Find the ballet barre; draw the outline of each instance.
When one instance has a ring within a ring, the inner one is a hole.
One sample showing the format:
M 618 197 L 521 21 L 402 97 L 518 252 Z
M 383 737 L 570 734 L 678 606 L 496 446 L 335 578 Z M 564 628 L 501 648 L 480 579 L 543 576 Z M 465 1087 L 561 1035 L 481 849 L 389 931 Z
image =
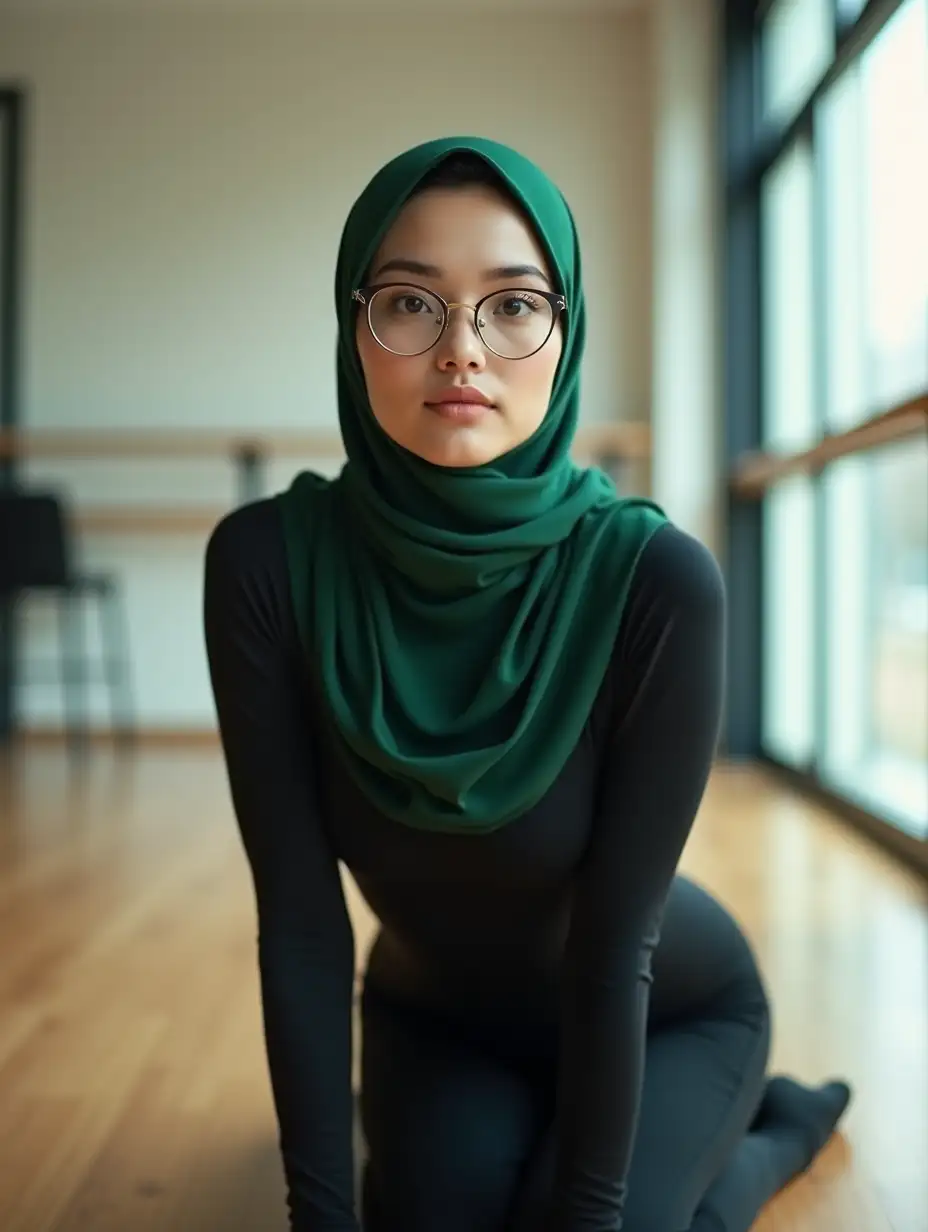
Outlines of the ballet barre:
M 741 499 L 752 500 L 761 499 L 772 486 L 790 476 L 798 474 L 816 474 L 838 459 L 867 451 L 925 433 L 928 428 L 928 392 L 924 392 L 843 431 L 827 434 L 811 447 L 794 453 L 759 452 L 746 454 L 737 462 L 730 476 L 730 487 L 733 494 Z
M 238 500 L 243 504 L 266 495 L 265 466 L 272 459 L 290 459 L 311 464 L 343 460 L 344 452 L 340 435 L 329 431 L 284 429 L 260 433 L 233 432 L 207 429 L 10 429 L 0 430 L 0 463 L 33 460 L 188 460 L 227 459 L 235 469 Z M 78 506 L 70 514 L 74 528 L 86 533 L 152 534 L 208 534 L 228 510 L 218 506 L 148 503 L 143 504 Z M 575 435 L 574 454 L 578 461 L 600 465 L 612 474 L 625 463 L 648 462 L 651 450 L 650 426 L 644 421 L 586 424 Z

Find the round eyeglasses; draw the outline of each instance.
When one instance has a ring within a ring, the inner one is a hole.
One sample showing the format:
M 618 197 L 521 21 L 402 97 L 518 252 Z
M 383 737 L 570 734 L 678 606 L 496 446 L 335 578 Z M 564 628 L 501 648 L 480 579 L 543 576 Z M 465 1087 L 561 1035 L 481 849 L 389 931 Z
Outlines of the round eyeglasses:
M 494 292 L 480 299 L 475 306 L 448 302 L 434 292 L 414 284 L 390 283 L 359 288 L 352 293 L 352 299 L 366 308 L 367 320 L 374 339 L 385 349 L 395 354 L 409 357 L 423 354 L 437 344 L 447 326 L 452 308 L 470 309 L 473 313 L 475 328 L 485 347 L 499 357 L 514 360 L 526 359 L 539 351 L 548 341 L 560 316 L 567 308 L 566 297 L 556 293 L 526 288 L 510 288 Z

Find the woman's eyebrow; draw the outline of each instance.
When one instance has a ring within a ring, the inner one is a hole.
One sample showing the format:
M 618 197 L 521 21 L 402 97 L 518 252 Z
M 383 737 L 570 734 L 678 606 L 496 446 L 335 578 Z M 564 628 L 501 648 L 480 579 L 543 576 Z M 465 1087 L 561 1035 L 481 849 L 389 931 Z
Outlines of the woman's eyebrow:
M 388 272 L 402 272 L 427 277 L 440 278 L 444 275 L 440 267 L 407 258 L 394 258 L 381 265 L 374 275 L 375 280 Z M 536 277 L 546 282 L 550 281 L 543 271 L 534 264 L 520 264 L 516 265 L 498 267 L 484 271 L 483 278 L 487 281 L 526 277 Z
M 379 268 L 374 275 L 375 279 L 388 272 L 404 272 L 423 276 L 439 278 L 443 275 L 439 267 L 406 258 L 396 258 L 388 261 Z
M 550 281 L 546 274 L 534 264 L 519 264 L 521 265 L 504 266 L 484 271 L 484 279 L 490 281 L 526 277 L 536 277 L 546 282 Z

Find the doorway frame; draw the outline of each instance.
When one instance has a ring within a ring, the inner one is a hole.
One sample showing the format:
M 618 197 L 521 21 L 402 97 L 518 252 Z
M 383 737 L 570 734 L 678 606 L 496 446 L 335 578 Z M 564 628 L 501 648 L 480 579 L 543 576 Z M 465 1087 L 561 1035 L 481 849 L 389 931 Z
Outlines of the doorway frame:
M 22 361 L 22 320 L 25 236 L 26 122 L 27 95 L 24 87 L 0 83 L 0 226 L 0 429 L 15 428 L 21 421 Z M 15 653 L 12 603 L 0 601 L 0 744 L 7 743 L 12 736 L 15 724 L 14 707 L 14 675 Z M 17 476 L 15 459 L 0 457 L 0 487 L 10 487 Z

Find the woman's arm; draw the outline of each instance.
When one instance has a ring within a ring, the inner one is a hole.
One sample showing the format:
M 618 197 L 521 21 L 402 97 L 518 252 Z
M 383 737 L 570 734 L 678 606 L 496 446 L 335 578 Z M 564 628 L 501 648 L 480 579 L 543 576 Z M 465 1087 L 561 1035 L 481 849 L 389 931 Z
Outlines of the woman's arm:
M 657 532 L 642 555 L 612 666 L 614 728 L 605 747 L 601 791 L 592 839 L 577 887 L 565 964 L 562 1045 L 558 1098 L 558 1170 L 554 1210 L 555 1232 L 617 1232 L 621 1229 L 627 1176 L 636 1129 L 642 1083 L 651 953 L 656 943 L 663 904 L 700 803 L 715 752 L 721 709 L 723 674 L 724 590 L 718 566 L 704 546 L 670 525 Z
M 228 515 L 212 534 L 205 561 L 204 616 L 208 659 L 234 809 L 253 879 L 258 923 L 257 942 L 266 1048 L 278 1122 L 293 1232 L 358 1232 L 353 1193 L 351 1046 L 354 943 L 337 864 L 324 835 L 316 798 L 314 731 L 291 605 L 279 516 L 272 502 L 259 502 Z

